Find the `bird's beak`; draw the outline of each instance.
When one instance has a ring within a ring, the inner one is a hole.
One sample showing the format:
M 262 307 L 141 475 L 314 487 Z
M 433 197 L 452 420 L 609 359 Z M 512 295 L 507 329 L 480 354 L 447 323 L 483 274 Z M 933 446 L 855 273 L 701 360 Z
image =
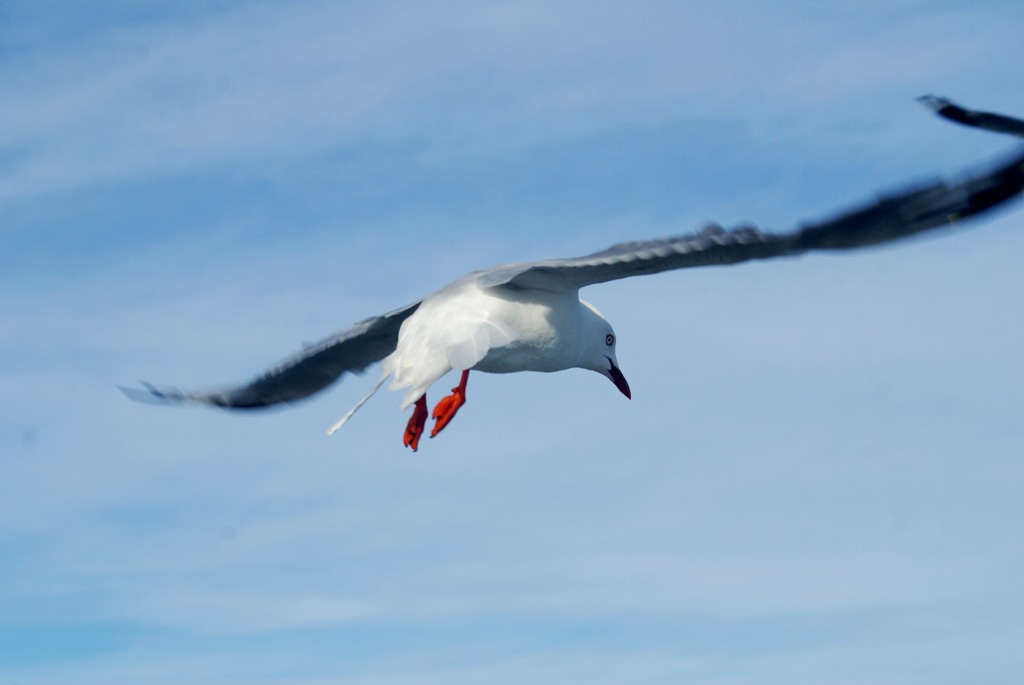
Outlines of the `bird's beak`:
M 631 393 L 629 385 L 626 379 L 618 367 L 609 359 L 610 368 L 606 374 L 624 396 L 631 400 Z

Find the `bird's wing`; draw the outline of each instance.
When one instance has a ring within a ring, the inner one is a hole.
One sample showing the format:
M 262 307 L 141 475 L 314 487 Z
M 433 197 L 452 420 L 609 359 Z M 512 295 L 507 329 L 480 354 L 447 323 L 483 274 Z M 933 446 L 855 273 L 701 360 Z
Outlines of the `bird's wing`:
M 143 382 L 144 389 L 121 388 L 124 393 L 135 400 L 161 403 L 200 403 L 240 409 L 259 408 L 297 400 L 318 392 L 348 372 L 357 373 L 388 355 L 396 348 L 400 326 L 421 304 L 417 302 L 379 316 L 369 318 L 304 349 L 245 385 L 220 391 L 200 392 L 187 392 L 169 388 L 159 388 Z
M 928 95 L 918 98 L 941 116 L 957 123 L 990 131 L 1024 137 L 1024 120 L 993 113 L 967 109 L 943 97 Z
M 822 222 L 807 224 L 790 233 L 771 233 L 750 226 L 727 230 L 715 225 L 697 233 L 646 241 L 617 244 L 605 250 L 581 257 L 504 265 L 479 272 L 476 279 L 483 286 L 563 291 L 623 278 L 691 267 L 732 264 L 750 260 L 795 255 L 811 250 L 842 250 L 884 243 L 960 221 L 999 205 L 1024 191 L 1024 153 L 1023 149 L 1007 161 L 951 181 L 940 181 L 881 195 L 866 205 Z M 1000 115 L 965 110 L 945 100 L 931 98 L 928 103 L 946 118 L 997 132 L 1024 135 L 1024 121 Z

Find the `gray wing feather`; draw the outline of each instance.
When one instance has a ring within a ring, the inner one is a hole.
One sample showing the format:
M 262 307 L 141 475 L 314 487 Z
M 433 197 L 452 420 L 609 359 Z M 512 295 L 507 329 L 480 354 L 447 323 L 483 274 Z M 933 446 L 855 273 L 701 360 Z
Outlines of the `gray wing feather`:
M 965 219 L 1004 203 L 1024 192 L 1024 151 L 1017 152 L 1010 160 L 952 182 L 936 182 L 885 195 L 859 208 L 823 222 L 806 225 L 793 232 L 777 234 L 746 226 L 728 231 L 715 225 L 695 234 L 620 244 L 583 257 L 498 266 L 471 275 L 483 286 L 565 291 L 611 280 L 697 266 L 721 265 L 798 254 L 811 250 L 843 250 L 888 242 Z M 300 352 L 242 387 L 198 394 L 143 384 L 143 390 L 121 388 L 131 399 L 165 403 L 197 402 L 233 408 L 256 408 L 297 400 L 319 391 L 348 372 L 357 373 L 394 351 L 401 325 L 421 304 L 417 302 L 356 324 Z M 943 98 L 928 96 L 923 100 L 946 119 L 986 130 L 1024 136 L 1024 121 L 1001 115 L 964 109 Z
M 261 408 L 281 403 L 292 402 L 318 392 L 338 379 L 345 373 L 359 373 L 372 364 L 384 358 L 395 349 L 401 324 L 419 307 L 419 301 L 383 315 L 369 318 L 304 349 L 245 385 L 220 391 L 202 392 L 186 392 L 171 388 L 159 388 L 143 382 L 144 390 L 121 388 L 124 393 L 133 400 L 161 403 L 185 403 L 194 402 L 239 409 Z
M 1021 194 L 1024 189 L 1024 151 L 1018 151 L 1008 160 L 953 181 L 942 181 L 908 188 L 879 197 L 863 206 L 824 221 L 805 225 L 791 233 L 772 233 L 749 227 L 726 230 L 715 225 L 697 233 L 646 241 L 623 243 L 583 257 L 504 265 L 477 273 L 478 282 L 483 286 L 563 291 L 618 279 L 690 267 L 734 264 L 751 260 L 797 255 L 812 250 L 844 250 L 889 242 L 966 219 L 995 207 Z M 1003 116 L 956 109 L 956 116 L 951 116 L 951 103 L 943 100 L 938 113 L 959 122 L 960 112 L 969 112 L 971 125 L 1003 133 L 1024 134 L 1024 121 Z

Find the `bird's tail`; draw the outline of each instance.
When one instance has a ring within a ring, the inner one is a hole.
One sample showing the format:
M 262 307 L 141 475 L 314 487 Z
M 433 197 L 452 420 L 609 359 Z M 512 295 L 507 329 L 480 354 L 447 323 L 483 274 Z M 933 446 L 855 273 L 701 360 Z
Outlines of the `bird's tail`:
M 330 436 L 344 425 L 383 385 L 390 376 L 390 374 L 385 373 L 369 392 L 352 408 L 325 432 Z

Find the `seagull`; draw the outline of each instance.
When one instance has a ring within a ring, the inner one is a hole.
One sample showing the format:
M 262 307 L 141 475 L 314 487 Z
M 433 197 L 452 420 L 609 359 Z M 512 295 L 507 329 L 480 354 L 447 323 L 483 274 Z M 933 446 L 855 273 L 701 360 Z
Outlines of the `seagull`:
M 197 403 L 232 409 L 251 409 L 292 402 L 316 393 L 348 373 L 358 373 L 380 361 L 381 377 L 371 390 L 327 431 L 330 436 L 344 424 L 391 378 L 390 391 L 404 391 L 400 409 L 414 408 L 403 434 L 403 444 L 416 452 L 428 419 L 427 390 L 452 370 L 462 372 L 458 385 L 433 408 L 431 438 L 443 430 L 465 403 L 469 372 L 506 373 L 525 371 L 552 372 L 581 367 L 603 375 L 628 399 L 632 392 L 616 358 L 616 333 L 598 309 L 578 296 L 583 287 L 614 280 L 684 268 L 722 265 L 796 255 L 815 250 L 845 250 L 885 243 L 964 220 L 987 211 L 1024 192 L 1024 149 L 1008 159 L 952 181 L 939 181 L 884 194 L 856 209 L 787 233 L 772 233 L 753 227 L 724 228 L 714 225 L 695 233 L 660 239 L 622 243 L 582 257 L 503 264 L 471 273 L 404 307 L 361 321 L 292 356 L 246 384 L 219 391 L 189 392 L 142 383 L 142 389 L 120 388 L 130 399 L 169 404 Z M 1024 137 L 1024 120 L 964 108 L 944 98 L 928 95 L 919 99 L 947 120 L 989 131 Z

